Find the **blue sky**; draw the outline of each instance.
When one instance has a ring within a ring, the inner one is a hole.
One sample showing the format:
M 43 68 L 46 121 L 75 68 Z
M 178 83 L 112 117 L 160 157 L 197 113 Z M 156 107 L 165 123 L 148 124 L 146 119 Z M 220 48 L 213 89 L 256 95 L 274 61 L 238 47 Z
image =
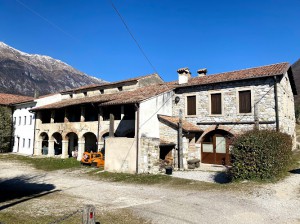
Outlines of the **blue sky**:
M 300 0 L 254 0 L 250 1 L 214 0 L 207 1 L 189 0 L 112 0 L 127 24 L 136 39 L 157 71 L 165 81 L 177 80 L 177 69 L 183 67 L 189 67 L 194 77 L 198 68 L 207 68 L 209 74 L 217 73 L 275 63 L 286 61 L 292 63 L 300 58 Z M 115 81 L 148 74 L 155 72 L 144 57 L 114 10 L 109 0 L 5 0 L 0 0 L 0 40 L 13 47 L 25 52 L 47 55 L 61 60 L 90 75 L 98 77 L 108 81 Z

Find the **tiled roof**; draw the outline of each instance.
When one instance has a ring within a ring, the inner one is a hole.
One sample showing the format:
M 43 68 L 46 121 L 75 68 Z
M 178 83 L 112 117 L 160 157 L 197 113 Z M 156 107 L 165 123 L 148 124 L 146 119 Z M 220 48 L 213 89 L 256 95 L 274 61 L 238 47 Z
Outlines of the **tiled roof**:
M 167 141 L 163 139 L 160 138 L 160 146 L 169 146 L 176 145 L 176 143 Z
M 84 86 L 77 88 L 64 91 L 60 92 L 62 93 L 77 92 L 79 92 L 86 89 L 86 90 L 95 89 L 102 87 L 108 87 L 120 84 L 120 85 L 123 84 L 132 82 L 136 82 L 141 79 L 155 75 L 158 75 L 154 73 L 155 74 L 151 74 L 128 79 L 115 82 L 111 82 L 99 84 L 95 84 Z
M 258 67 L 240 70 L 222 73 L 209 75 L 203 77 L 199 77 L 191 78 L 187 84 L 183 84 L 177 86 L 182 87 L 198 85 L 203 85 L 217 83 L 235 81 L 240 80 L 244 80 L 256 78 L 275 76 L 284 74 L 289 69 L 290 65 L 290 64 L 286 62 L 282 62 L 284 63 L 281 63 L 269 65 Z
M 56 109 L 76 105 L 91 103 L 100 104 L 101 106 L 114 105 L 137 103 L 152 97 L 171 90 L 175 87 L 173 85 L 163 84 L 155 84 L 131 91 L 127 91 L 111 94 L 105 94 L 89 97 L 85 97 L 81 98 L 64 100 L 54 103 L 31 109 L 34 111 L 39 110 L 52 109 Z
M 178 125 L 179 119 L 178 117 L 162 115 L 158 115 L 158 120 L 166 122 L 171 125 L 177 129 Z M 182 120 L 182 127 L 185 132 L 204 132 L 199 127 L 185 120 Z
M 174 89 L 174 85 L 166 84 L 156 84 L 152 85 L 140 88 L 133 91 L 128 91 L 117 94 L 119 96 L 117 98 L 100 104 L 103 105 L 116 105 L 133 103 L 137 103 L 155 96 L 165 92 L 167 92 L 173 89 Z
M 9 105 L 17 103 L 20 103 L 30 101 L 34 99 L 33 97 L 24 96 L 20 95 L 8 94 L 4 93 L 0 93 L 0 105 Z

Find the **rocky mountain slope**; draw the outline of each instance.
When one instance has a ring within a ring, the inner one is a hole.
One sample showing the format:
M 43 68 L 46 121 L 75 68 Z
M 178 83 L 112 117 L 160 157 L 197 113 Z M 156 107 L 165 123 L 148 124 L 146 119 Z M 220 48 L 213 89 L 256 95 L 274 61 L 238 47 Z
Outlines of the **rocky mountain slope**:
M 38 90 L 40 95 L 43 95 L 69 89 L 91 84 L 95 84 L 104 82 L 103 80 L 95 78 L 77 70 L 63 62 L 52 58 L 48 56 L 44 56 L 35 54 L 27 54 L 11 47 L 0 41 L 0 92 L 33 96 L 35 90 Z

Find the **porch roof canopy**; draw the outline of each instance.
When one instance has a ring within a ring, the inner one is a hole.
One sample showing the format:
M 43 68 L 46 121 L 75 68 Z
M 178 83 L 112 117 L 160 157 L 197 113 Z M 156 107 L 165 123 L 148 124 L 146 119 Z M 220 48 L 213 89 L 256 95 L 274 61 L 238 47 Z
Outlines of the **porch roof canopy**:
M 162 122 L 166 123 L 173 127 L 173 128 L 178 129 L 179 117 L 171 116 L 162 115 L 158 115 L 158 119 Z M 197 126 L 185 120 L 182 120 L 182 127 L 183 131 L 188 132 L 202 132 L 204 131 Z

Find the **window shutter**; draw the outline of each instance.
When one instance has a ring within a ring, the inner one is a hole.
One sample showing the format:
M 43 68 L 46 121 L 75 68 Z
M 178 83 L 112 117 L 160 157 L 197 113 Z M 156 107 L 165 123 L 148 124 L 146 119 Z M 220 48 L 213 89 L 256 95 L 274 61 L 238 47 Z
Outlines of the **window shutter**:
M 196 96 L 188 96 L 187 99 L 187 115 L 196 115 Z
M 217 93 L 215 94 L 211 94 L 211 114 L 222 114 L 222 110 L 221 97 L 221 93 Z
M 239 113 L 251 113 L 251 91 L 249 90 L 245 91 L 240 91 L 239 94 Z

